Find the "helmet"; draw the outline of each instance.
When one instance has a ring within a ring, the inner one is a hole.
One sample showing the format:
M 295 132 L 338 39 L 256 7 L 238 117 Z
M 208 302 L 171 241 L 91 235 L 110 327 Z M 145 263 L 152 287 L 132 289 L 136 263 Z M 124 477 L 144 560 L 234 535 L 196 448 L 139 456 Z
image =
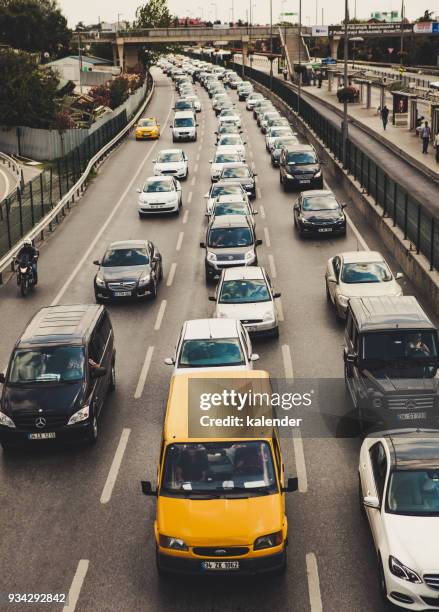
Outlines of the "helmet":
M 32 248 L 33 244 L 32 241 L 30 239 L 27 239 L 23 240 L 23 246 L 31 246 Z

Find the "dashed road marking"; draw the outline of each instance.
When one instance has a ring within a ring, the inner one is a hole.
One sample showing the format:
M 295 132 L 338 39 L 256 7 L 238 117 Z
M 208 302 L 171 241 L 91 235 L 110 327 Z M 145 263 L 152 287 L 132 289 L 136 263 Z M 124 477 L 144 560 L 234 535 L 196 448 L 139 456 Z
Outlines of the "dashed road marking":
M 138 383 L 134 395 L 134 399 L 139 399 L 142 395 L 148 373 L 151 364 L 152 356 L 154 351 L 154 347 L 150 346 L 147 350 L 144 362 L 140 373 Z
M 154 330 L 157 331 L 160 329 L 163 319 L 167 304 L 167 300 L 162 300 L 157 316 L 156 321 L 154 326 Z
M 184 235 L 184 232 L 180 232 L 177 240 L 176 249 L 178 251 L 180 251 L 181 248 Z
M 306 553 L 306 561 L 308 585 L 311 612 L 322 612 L 323 608 L 322 603 L 318 570 L 317 560 L 314 553 Z
M 187 197 L 187 203 L 191 203 L 193 195 L 193 193 L 194 192 L 190 191 Z
M 113 489 L 115 485 L 127 444 L 131 429 L 125 427 L 122 431 L 120 439 L 108 474 L 107 479 L 102 492 L 100 501 L 103 505 L 110 501 Z
M 267 248 L 271 248 L 271 243 L 268 228 L 266 227 L 264 227 L 264 233 L 266 246 Z
M 81 559 L 78 564 L 68 595 L 68 602 L 63 608 L 63 612 L 75 612 L 76 607 L 84 580 L 88 570 L 89 564 L 89 560 Z
M 272 278 L 276 278 L 277 277 L 277 273 L 273 255 L 269 253 L 268 258 L 270 267 L 271 275 Z
M 172 285 L 174 278 L 177 266 L 177 263 L 173 262 L 171 265 L 167 281 L 166 285 L 169 287 Z
M 265 219 L 266 217 L 265 210 L 262 204 L 259 206 L 259 210 L 261 217 L 261 219 Z
M 185 210 L 183 217 L 183 219 L 182 223 L 185 224 L 186 224 L 188 220 L 189 210 Z

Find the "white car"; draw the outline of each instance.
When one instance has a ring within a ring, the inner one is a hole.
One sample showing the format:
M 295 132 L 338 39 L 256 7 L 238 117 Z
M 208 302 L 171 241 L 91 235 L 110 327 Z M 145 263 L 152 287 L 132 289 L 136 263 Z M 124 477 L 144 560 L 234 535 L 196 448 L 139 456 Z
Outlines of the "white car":
M 273 118 L 280 119 L 281 119 L 281 116 L 279 112 L 275 110 L 270 110 L 263 113 L 260 120 L 260 126 L 262 133 L 266 134 L 268 120 Z
M 249 204 L 249 199 L 244 189 L 241 184 L 226 182 L 219 181 L 212 184 L 208 193 L 206 193 L 204 197 L 206 200 L 206 214 L 210 214 L 217 198 L 223 195 L 233 196 L 240 199 L 245 199 Z
M 270 335 L 275 337 L 279 336 L 277 309 L 275 299 L 280 297 L 281 293 L 275 293 L 264 268 L 257 266 L 244 266 L 224 269 L 219 280 L 215 296 L 208 297 L 210 300 L 216 302 L 214 317 L 221 318 L 239 319 L 249 333 L 257 335 Z
M 184 98 L 187 99 L 193 103 L 196 113 L 201 112 L 202 108 L 201 102 L 197 95 L 191 94 L 187 95 L 185 95 Z
M 211 166 L 210 174 L 212 181 L 216 181 L 222 173 L 223 168 L 226 164 L 229 166 L 236 166 L 243 165 L 243 160 L 241 155 L 238 151 L 234 150 L 217 150 L 212 160 L 210 160 Z
M 264 96 L 260 93 L 256 92 L 249 95 L 246 101 L 246 109 L 249 110 L 253 110 L 253 108 L 257 101 L 260 101 L 264 99 Z
M 182 205 L 182 192 L 180 182 L 175 178 L 171 176 L 154 176 L 147 179 L 142 189 L 137 189 L 138 195 L 138 212 L 140 217 L 150 213 L 154 214 L 167 212 L 172 213 L 179 213 Z
M 245 147 L 246 143 L 239 134 L 221 135 L 217 144 L 218 150 L 220 147 L 224 151 L 228 150 L 229 151 L 235 150 L 241 154 L 243 160 L 245 160 L 245 154 L 246 156 Z
M 254 361 L 259 360 L 259 355 L 253 353 L 249 336 L 239 320 L 227 319 L 199 319 L 186 321 L 183 325 L 176 347 L 174 357 L 165 359 L 166 365 L 174 365 L 174 373 L 186 373 L 220 369 L 225 370 L 252 370 Z
M 398 273 L 394 276 L 383 256 L 379 252 L 369 251 L 355 251 L 341 253 L 328 260 L 325 275 L 326 294 L 328 301 L 334 305 L 338 317 L 345 318 L 349 299 L 355 297 L 361 298 L 383 296 L 402 296 L 403 292 L 397 280 L 403 277 L 403 273 Z
M 381 592 L 384 599 L 397 606 L 410 610 L 439 610 L 439 558 L 436 545 L 439 535 L 439 432 L 412 428 L 371 434 L 362 444 L 359 462 L 359 485 L 360 505 L 368 519 L 378 559 Z
M 278 126 L 272 127 L 267 130 L 265 138 L 266 142 L 266 149 L 271 152 L 273 143 L 277 137 L 287 137 L 289 136 L 294 137 L 295 135 L 291 127 L 286 125 L 284 126 Z M 297 144 L 299 144 L 299 140 L 297 140 Z
M 154 161 L 154 175 L 172 175 L 179 179 L 186 179 L 188 175 L 188 158 L 182 149 L 168 149 L 160 151 L 157 157 Z
M 218 117 L 219 126 L 225 123 L 235 123 L 239 127 L 241 127 L 241 120 L 239 114 L 232 108 L 228 108 L 221 111 Z

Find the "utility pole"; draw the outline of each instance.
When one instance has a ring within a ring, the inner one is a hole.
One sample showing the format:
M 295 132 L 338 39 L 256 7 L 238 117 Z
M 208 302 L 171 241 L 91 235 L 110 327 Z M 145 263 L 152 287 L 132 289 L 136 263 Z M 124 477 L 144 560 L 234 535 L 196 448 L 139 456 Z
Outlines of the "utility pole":
M 299 114 L 300 109 L 301 93 L 302 76 L 301 63 L 302 36 L 302 0 L 299 0 L 299 73 L 298 92 L 298 96 L 297 113 Z
M 400 44 L 400 67 L 403 67 L 403 63 L 404 43 L 404 27 L 405 11 L 405 7 L 404 0 L 402 0 L 401 13 L 401 23 Z
M 272 25 L 273 27 L 272 18 L 272 0 L 270 0 L 270 91 L 272 91 L 273 68 L 273 36 Z
M 81 34 L 78 30 L 78 49 L 79 69 L 79 88 L 81 95 L 82 93 L 82 70 L 83 66 L 82 57 Z
M 347 166 L 347 152 L 348 130 L 348 104 L 346 95 L 345 94 L 343 104 L 343 112 L 342 135 L 342 159 L 345 170 Z M 348 25 L 349 17 L 348 0 L 345 0 L 345 12 L 344 35 L 344 88 L 348 87 Z

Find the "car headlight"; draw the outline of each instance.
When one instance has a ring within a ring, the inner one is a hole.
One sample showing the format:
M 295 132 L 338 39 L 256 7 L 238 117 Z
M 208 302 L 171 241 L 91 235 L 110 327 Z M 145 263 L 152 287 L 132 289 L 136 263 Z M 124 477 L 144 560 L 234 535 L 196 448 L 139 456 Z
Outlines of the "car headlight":
M 212 262 L 217 260 L 217 258 L 216 254 L 212 252 L 208 252 L 206 257 L 208 261 L 210 261 Z
M 167 548 L 175 550 L 186 551 L 188 550 L 188 546 L 186 544 L 182 539 L 170 536 L 165 536 L 161 534 L 159 536 L 159 545 L 164 548 Z
M 68 425 L 76 424 L 77 423 L 86 420 L 89 416 L 90 412 L 89 411 L 89 405 L 86 405 L 72 415 L 69 420 L 67 424 Z
M 404 580 L 417 584 L 421 584 L 422 581 L 418 574 L 403 564 L 394 557 L 389 555 L 389 568 L 392 574 Z
M 282 544 L 283 539 L 282 532 L 283 531 L 279 531 L 274 533 L 258 537 L 255 541 L 253 546 L 254 550 L 258 550 L 262 549 L 271 548 Z
M 263 315 L 263 320 L 265 321 L 272 320 L 274 319 L 273 312 L 271 311 L 266 311 Z
M 340 305 L 343 307 L 347 307 L 349 299 L 349 297 L 339 294 L 337 297 Z
M 320 170 L 316 172 L 314 176 L 314 178 L 319 178 L 323 175 L 322 174 L 321 170 Z
M 11 428 L 16 428 L 15 424 L 14 423 L 11 418 L 4 413 L 2 412 L 0 412 L 0 425 Z
M 245 253 L 245 260 L 246 262 L 251 261 L 255 259 L 255 254 L 253 250 L 250 250 Z
M 300 220 L 302 224 L 307 225 L 312 225 L 312 221 L 308 220 L 306 217 L 302 216 L 300 216 Z
M 101 277 L 97 276 L 96 279 L 96 285 L 99 287 L 104 288 L 105 286 L 105 282 Z
M 294 176 L 294 175 L 291 174 L 287 172 L 286 173 L 287 178 L 292 179 L 296 178 Z
M 150 274 L 147 274 L 145 275 L 139 279 L 139 286 L 143 286 L 149 283 L 150 281 Z

